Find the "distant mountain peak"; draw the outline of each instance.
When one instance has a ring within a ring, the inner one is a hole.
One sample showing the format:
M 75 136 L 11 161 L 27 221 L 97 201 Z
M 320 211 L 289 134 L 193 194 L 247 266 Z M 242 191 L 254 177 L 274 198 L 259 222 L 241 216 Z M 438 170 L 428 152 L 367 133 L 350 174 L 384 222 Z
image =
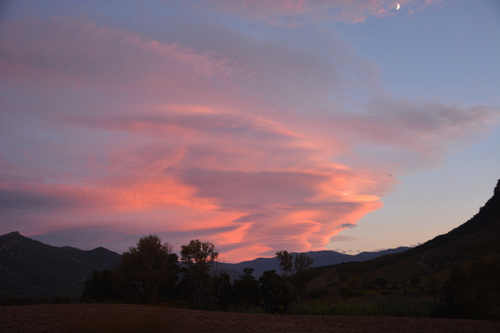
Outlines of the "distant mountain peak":
M 19 244 L 20 240 L 22 236 L 19 232 L 15 231 L 16 232 L 11 232 L 11 233 L 0 236 L 0 251 L 5 250 L 3 251 L 8 251 L 14 246 L 20 245 Z
M 0 236 L 1 237 L 7 239 L 18 239 L 22 237 L 25 237 L 21 235 L 18 231 L 16 231 L 3 235 Z
M 500 195 L 500 179 L 499 179 L 496 186 L 494 190 L 494 196 L 499 195 Z

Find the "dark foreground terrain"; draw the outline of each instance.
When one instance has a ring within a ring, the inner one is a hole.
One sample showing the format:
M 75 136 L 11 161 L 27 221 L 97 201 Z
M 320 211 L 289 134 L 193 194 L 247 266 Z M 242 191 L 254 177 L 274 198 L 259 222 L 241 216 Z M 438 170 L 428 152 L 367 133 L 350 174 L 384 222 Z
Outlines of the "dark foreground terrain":
M 68 305 L 37 305 L 0 307 L 0 332 L 138 332 L 302 332 L 432 332 L 500 332 L 500 322 L 430 318 L 355 316 L 301 316 L 233 313 L 199 311 L 150 306 L 111 304 L 72 304 Z

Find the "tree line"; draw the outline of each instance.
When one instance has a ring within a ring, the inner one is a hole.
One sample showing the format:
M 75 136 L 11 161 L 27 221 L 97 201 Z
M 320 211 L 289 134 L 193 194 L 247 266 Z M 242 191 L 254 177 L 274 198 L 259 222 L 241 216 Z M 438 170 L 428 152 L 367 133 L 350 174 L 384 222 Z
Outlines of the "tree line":
M 245 268 L 239 278 L 234 280 L 226 273 L 222 271 L 218 260 L 219 254 L 213 243 L 191 240 L 189 244 L 181 246 L 180 259 L 170 244 L 162 242 L 158 236 L 150 235 L 140 239 L 135 247 L 131 247 L 124 253 L 116 269 L 112 270 L 97 271 L 85 282 L 82 296 L 83 300 L 103 302 L 115 301 L 131 303 L 150 304 L 159 302 L 180 301 L 194 309 L 220 310 L 261 308 L 268 313 L 285 313 L 291 302 L 300 302 L 310 278 L 308 271 L 314 261 L 305 254 L 292 254 L 285 251 L 276 251 L 282 274 L 278 274 L 275 270 L 266 271 L 257 279 L 253 274 L 254 268 Z

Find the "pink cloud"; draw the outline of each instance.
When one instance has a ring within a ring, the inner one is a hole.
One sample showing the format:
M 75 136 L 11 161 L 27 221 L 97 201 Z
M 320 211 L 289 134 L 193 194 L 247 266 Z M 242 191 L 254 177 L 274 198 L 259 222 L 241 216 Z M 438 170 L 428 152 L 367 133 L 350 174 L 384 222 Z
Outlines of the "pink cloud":
M 5 96 L 2 135 L 11 141 L 1 149 L 0 192 L 11 203 L 2 206 L 1 231 L 10 233 L 13 220 L 21 230 L 37 234 L 85 230 L 89 236 L 95 233 L 135 241 L 132 236 L 157 233 L 178 248 L 192 239 L 205 237 L 219 247 L 227 261 L 235 261 L 273 254 L 276 250 L 304 251 L 321 249 L 343 229 L 355 225 L 362 216 L 381 207 L 380 197 L 390 192 L 396 182 L 386 173 L 409 170 L 385 162 L 410 155 L 406 164 L 413 165 L 433 158 L 436 153 L 483 131 L 498 119 L 497 110 L 486 107 L 465 108 L 437 103 L 397 100 L 378 90 L 375 67 L 361 59 L 346 45 L 334 37 L 325 36 L 325 45 L 316 49 L 307 45 L 307 36 L 299 36 L 297 44 L 273 42 L 234 32 L 224 45 L 214 50 L 201 50 L 178 43 L 167 43 L 139 33 L 101 26 L 86 19 L 56 17 L 48 20 L 28 18 L 8 23 L 0 42 L 0 68 L 3 86 L 10 92 Z M 346 1 L 329 2 L 311 1 L 244 2 L 250 15 L 263 15 L 266 6 L 271 6 L 270 15 L 308 15 L 323 8 L 355 8 Z M 336 160 L 353 153 L 358 146 L 387 153 L 382 163 L 376 158 L 360 162 L 352 157 L 342 164 Z M 358 2 L 362 13 L 378 16 L 385 15 L 381 8 L 386 2 Z M 349 94 L 363 90 L 370 106 L 361 105 Z M 219 35 L 196 31 L 205 40 L 216 40 Z M 358 112 L 348 112 L 347 105 L 356 105 Z M 231 3 L 219 1 L 220 7 Z

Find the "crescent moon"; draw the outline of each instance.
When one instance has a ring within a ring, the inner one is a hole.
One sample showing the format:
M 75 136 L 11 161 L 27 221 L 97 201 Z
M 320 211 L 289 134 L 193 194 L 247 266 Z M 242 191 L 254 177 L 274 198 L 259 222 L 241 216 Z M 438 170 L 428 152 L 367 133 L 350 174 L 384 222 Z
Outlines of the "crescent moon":
M 396 10 L 399 10 L 400 8 L 400 4 L 398 3 L 397 2 Z

